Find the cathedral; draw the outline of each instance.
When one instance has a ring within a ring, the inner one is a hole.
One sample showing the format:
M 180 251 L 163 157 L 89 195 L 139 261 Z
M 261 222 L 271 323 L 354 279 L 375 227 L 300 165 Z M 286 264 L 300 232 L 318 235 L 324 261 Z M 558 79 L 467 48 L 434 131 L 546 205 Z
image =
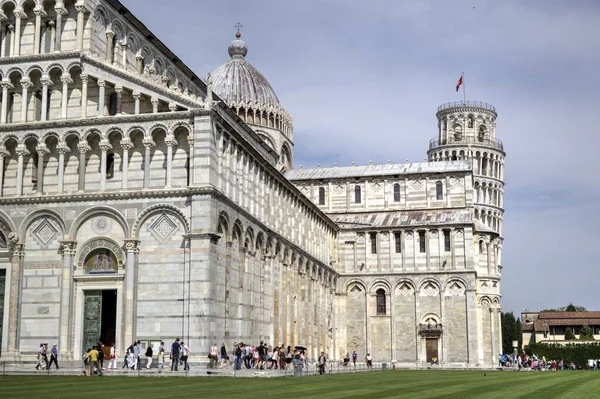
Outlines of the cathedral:
M 310 359 L 323 350 L 334 360 L 356 351 L 361 359 L 370 352 L 375 362 L 396 362 L 397 366 L 416 367 L 436 361 L 448 367 L 491 367 L 502 349 L 500 292 L 505 151 L 496 136 L 496 109 L 481 102 L 448 103 L 436 108 L 437 129 L 427 147 L 428 162 L 294 168 L 294 121 L 265 77 L 247 60 L 248 48 L 238 32 L 228 48 L 229 59 L 205 78 L 200 78 L 118 0 L 3 0 L 0 6 L 0 360 L 11 361 L 34 359 L 41 342 L 57 343 L 62 360 L 81 359 L 83 351 L 100 340 L 121 356 L 135 339 L 145 346 L 179 337 L 190 345 L 197 360 L 205 359 L 212 344 L 243 342 L 307 346 Z

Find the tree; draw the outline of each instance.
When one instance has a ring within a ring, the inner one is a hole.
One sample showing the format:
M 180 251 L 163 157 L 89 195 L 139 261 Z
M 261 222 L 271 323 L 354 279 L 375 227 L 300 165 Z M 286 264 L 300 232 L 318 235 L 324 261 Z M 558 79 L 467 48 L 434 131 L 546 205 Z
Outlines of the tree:
M 517 330 L 517 326 L 515 317 L 513 313 L 505 312 L 507 313 L 502 313 L 502 349 L 504 354 L 513 353 L 513 341 L 515 340 L 519 341 L 521 337 Z
M 571 312 L 575 312 L 577 311 L 575 307 L 571 302 L 566 308 L 565 311 Z
M 516 318 L 515 328 L 516 330 L 517 337 L 518 343 L 518 347 L 519 351 L 521 351 L 523 347 L 523 341 L 522 328 L 522 324 L 519 318 Z
M 580 333 L 580 340 L 591 341 L 589 340 L 594 340 L 594 333 L 591 327 L 587 325 L 586 325 L 582 327 Z
M 569 327 L 568 326 L 565 330 L 565 340 L 575 340 L 576 338 L 574 334 L 572 329 Z

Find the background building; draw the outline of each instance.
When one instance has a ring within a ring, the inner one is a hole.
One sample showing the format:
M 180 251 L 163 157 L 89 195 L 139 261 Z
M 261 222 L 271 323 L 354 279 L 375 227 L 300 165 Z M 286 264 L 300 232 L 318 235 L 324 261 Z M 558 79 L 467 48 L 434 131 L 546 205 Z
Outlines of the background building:
M 63 357 L 76 359 L 99 339 L 121 352 L 136 338 L 147 343 L 181 337 L 200 355 L 215 342 L 306 344 L 312 357 L 323 349 L 336 359 L 355 349 L 361 357 L 370 351 L 376 360 L 394 360 L 407 365 L 424 364 L 436 356 L 443 365 L 491 366 L 501 348 L 500 303 L 502 208 L 504 151 L 495 133 L 496 110 L 486 103 L 448 103 L 437 110 L 439 134 L 429 143 L 429 162 L 306 169 L 293 169 L 293 122 L 266 79 L 246 60 L 247 48 L 239 33 L 228 49 L 231 58 L 203 82 L 117 0 L 56 1 L 6 1 L 2 5 L 0 149 L 0 307 L 2 360 L 33 357 L 41 341 L 57 342 Z

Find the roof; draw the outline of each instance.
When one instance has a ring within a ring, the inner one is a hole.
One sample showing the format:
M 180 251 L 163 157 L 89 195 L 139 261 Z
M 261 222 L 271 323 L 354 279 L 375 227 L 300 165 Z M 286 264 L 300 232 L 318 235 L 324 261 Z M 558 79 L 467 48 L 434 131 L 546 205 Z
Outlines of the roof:
M 533 323 L 523 324 L 523 331 L 548 331 L 550 326 L 569 326 L 600 325 L 600 312 L 596 311 L 584 312 L 559 312 L 552 311 L 548 312 L 539 312 L 538 317 Z M 524 328 L 528 325 L 527 329 Z
M 488 226 L 484 223 L 477 219 L 474 220 L 475 230 L 477 232 L 498 234 L 498 232 Z
M 571 320 L 578 319 L 600 319 L 600 311 L 593 311 L 573 312 L 551 311 L 543 311 L 538 313 L 538 319 L 567 319 Z
M 327 215 L 343 229 L 354 229 L 380 227 L 414 227 L 464 224 L 468 224 L 472 223 L 472 215 L 470 210 L 466 209 L 452 209 L 450 210 L 404 210 L 392 212 L 342 213 L 344 214 L 329 214 Z
M 472 168 L 469 162 L 465 160 L 457 161 L 431 162 L 405 163 L 398 164 L 362 165 L 358 165 L 343 167 L 338 166 L 326 168 L 304 168 L 291 170 L 286 173 L 286 177 L 290 180 L 336 179 L 352 177 L 365 177 L 395 175 L 420 174 L 442 173 L 453 172 L 470 172 Z

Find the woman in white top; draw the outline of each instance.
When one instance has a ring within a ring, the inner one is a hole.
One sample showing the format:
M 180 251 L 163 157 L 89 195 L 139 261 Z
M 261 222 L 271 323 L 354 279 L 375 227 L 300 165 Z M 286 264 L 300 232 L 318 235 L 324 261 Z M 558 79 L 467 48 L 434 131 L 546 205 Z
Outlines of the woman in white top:
M 113 345 L 110 349 L 110 359 L 108 367 L 109 370 L 118 368 L 117 367 L 116 351 L 116 347 Z

